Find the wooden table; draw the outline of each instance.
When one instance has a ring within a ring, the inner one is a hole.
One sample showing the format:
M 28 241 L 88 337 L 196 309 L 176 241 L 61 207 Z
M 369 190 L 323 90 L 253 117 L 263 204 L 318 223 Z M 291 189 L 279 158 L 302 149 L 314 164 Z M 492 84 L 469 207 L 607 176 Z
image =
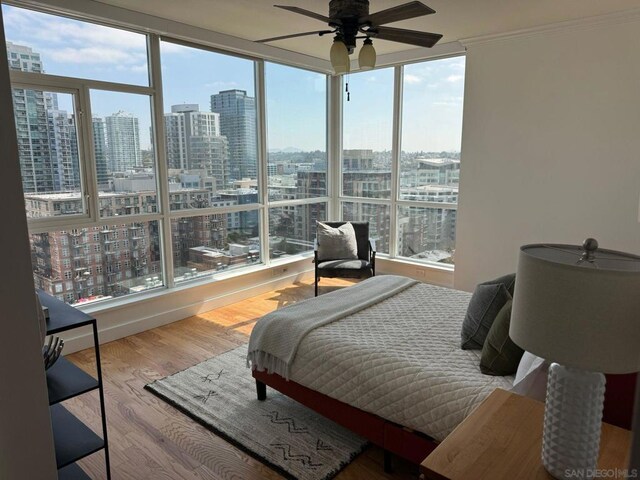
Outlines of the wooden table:
M 438 446 L 421 464 L 421 474 L 428 480 L 481 480 L 516 479 L 520 480 L 539 479 L 553 479 L 542 466 L 541 455 L 544 404 L 536 400 L 503 390 L 497 389 Z M 605 469 L 624 469 L 628 468 L 632 432 L 604 423 L 602 429 L 600 458 L 598 468 Z

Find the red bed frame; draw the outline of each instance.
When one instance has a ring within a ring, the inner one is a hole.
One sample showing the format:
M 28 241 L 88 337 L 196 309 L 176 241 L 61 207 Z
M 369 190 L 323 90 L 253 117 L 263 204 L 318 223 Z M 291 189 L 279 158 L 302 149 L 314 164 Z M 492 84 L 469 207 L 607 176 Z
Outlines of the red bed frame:
M 293 399 L 365 438 L 385 450 L 385 471 L 391 470 L 391 453 L 418 465 L 436 448 L 437 442 L 426 435 L 386 420 L 376 415 L 366 412 L 294 382 L 286 380 L 278 375 L 254 370 L 252 374 L 256 381 L 258 400 L 266 400 L 266 385 Z M 637 374 L 607 375 L 603 421 L 627 429 L 631 429 L 635 388 Z

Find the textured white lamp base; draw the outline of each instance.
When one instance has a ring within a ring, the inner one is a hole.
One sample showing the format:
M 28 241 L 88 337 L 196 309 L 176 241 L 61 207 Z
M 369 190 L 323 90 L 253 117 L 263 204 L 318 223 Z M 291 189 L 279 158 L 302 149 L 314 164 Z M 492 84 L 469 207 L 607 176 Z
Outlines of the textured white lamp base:
M 590 479 L 597 466 L 599 452 L 601 424 L 605 387 L 605 376 L 601 373 L 590 372 L 553 363 L 549 370 L 544 421 L 542 456 L 543 465 L 550 474 L 558 479 L 577 478 Z

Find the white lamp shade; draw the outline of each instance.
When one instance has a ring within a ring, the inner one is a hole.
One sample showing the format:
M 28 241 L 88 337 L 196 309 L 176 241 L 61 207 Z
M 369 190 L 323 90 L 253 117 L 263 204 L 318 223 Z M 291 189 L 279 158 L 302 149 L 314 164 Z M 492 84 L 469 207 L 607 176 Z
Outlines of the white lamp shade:
M 371 43 L 365 43 L 361 48 L 359 54 L 359 66 L 361 70 L 369 70 L 374 68 L 376 63 L 376 51 Z
M 350 70 L 350 62 L 348 50 L 346 46 L 343 42 L 339 40 L 335 40 L 332 45 L 330 52 L 330 60 L 336 74 L 348 73 Z
M 520 251 L 509 336 L 522 348 L 545 359 L 567 366 L 603 373 L 628 373 L 640 371 L 640 257 L 610 250 L 596 250 L 593 261 L 579 261 L 584 253 L 581 247 L 566 245 L 545 245 L 524 245 Z

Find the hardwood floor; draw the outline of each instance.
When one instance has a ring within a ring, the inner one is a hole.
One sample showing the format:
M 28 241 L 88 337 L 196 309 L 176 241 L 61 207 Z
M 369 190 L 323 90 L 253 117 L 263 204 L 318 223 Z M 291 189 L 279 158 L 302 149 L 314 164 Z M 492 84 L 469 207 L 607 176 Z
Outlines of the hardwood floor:
M 153 480 L 176 479 L 281 479 L 280 475 L 199 425 L 143 388 L 146 384 L 181 370 L 247 342 L 255 321 L 263 315 L 277 308 L 313 295 L 313 284 L 301 283 L 116 341 L 101 346 L 112 475 L 112 479 Z M 395 474 L 384 474 L 382 450 L 371 446 L 336 477 L 340 480 L 372 479 L 417 479 L 417 468 L 397 460 Z M 100 433 L 97 393 L 93 392 L 65 403 L 68 408 Z M 93 479 L 105 479 L 104 454 L 100 452 L 79 463 Z M 88 371 L 94 372 L 93 349 L 71 354 L 68 358 Z M 350 285 L 346 280 L 322 279 L 321 292 Z

